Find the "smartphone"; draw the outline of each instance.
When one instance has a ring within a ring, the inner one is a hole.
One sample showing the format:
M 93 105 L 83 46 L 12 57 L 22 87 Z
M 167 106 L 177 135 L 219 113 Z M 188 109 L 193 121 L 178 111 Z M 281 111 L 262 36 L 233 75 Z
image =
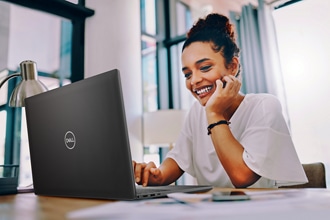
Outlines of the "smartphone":
M 226 85 L 226 81 L 222 81 L 223 83 L 223 87 L 224 89 Z M 236 77 L 238 77 L 238 75 L 240 71 L 238 71 L 235 76 Z M 221 79 L 220 78 L 220 80 L 221 80 Z
M 212 194 L 212 201 L 240 201 L 249 200 L 250 198 L 247 194 L 242 191 L 229 191 L 227 192 L 216 192 Z

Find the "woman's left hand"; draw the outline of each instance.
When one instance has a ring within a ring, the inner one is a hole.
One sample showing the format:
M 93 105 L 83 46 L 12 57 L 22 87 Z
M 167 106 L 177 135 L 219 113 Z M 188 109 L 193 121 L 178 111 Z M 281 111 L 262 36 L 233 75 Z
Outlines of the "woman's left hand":
M 226 110 L 231 106 L 235 99 L 238 95 L 241 87 L 241 81 L 237 78 L 236 77 L 231 75 L 227 75 L 222 78 L 222 82 L 220 79 L 216 80 L 216 89 L 215 91 L 207 102 L 205 106 L 207 112 L 210 113 L 223 116 Z M 223 87 L 224 82 L 225 83 L 225 87 L 223 89 Z

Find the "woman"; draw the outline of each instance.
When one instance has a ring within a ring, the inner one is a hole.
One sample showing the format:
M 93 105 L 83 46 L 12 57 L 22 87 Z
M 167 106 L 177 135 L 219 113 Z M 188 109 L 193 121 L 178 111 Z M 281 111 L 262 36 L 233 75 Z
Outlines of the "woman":
M 203 185 L 207 184 L 219 187 L 257 187 L 272 188 L 284 185 L 306 183 L 307 179 L 298 158 L 278 100 L 274 96 L 267 94 L 250 94 L 244 95 L 240 93 L 241 83 L 239 78 L 240 74 L 239 49 L 235 42 L 234 29 L 227 17 L 217 14 L 210 14 L 204 19 L 200 19 L 189 31 L 182 50 L 182 71 L 186 81 L 186 87 L 198 101 L 192 107 L 189 113 L 185 124 L 174 148 L 170 152 L 158 169 L 153 162 L 145 163 L 137 163 L 133 161 L 136 183 L 144 185 L 166 185 L 176 181 L 185 171 L 197 179 L 198 184 Z

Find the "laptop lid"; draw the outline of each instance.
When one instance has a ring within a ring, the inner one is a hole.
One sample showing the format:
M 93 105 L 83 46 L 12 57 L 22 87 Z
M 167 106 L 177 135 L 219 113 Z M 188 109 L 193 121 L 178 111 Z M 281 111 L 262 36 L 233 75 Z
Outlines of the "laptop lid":
M 119 70 L 113 70 L 82 80 L 72 84 L 25 99 L 27 124 L 31 159 L 32 174 L 35 194 L 39 195 L 90 198 L 113 199 L 125 200 L 158 197 L 163 197 L 172 192 L 202 192 L 210 190 L 212 186 L 175 186 L 153 187 L 137 187 L 141 194 L 136 192 L 127 126 Z
M 26 114 L 30 149 L 32 172 L 35 193 L 41 195 L 67 196 L 74 197 L 117 199 L 131 199 L 135 197 L 135 187 L 129 141 L 119 73 L 119 70 L 113 70 L 77 82 L 63 87 L 40 94 L 26 99 Z

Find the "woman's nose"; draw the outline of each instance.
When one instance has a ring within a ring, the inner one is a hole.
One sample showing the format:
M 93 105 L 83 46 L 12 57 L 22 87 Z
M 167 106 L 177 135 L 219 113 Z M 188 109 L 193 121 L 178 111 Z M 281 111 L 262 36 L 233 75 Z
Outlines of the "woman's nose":
M 190 83 L 192 84 L 190 85 L 196 85 L 200 82 L 202 81 L 202 77 L 201 74 L 197 73 L 199 72 L 195 72 L 193 73 L 192 74 Z

